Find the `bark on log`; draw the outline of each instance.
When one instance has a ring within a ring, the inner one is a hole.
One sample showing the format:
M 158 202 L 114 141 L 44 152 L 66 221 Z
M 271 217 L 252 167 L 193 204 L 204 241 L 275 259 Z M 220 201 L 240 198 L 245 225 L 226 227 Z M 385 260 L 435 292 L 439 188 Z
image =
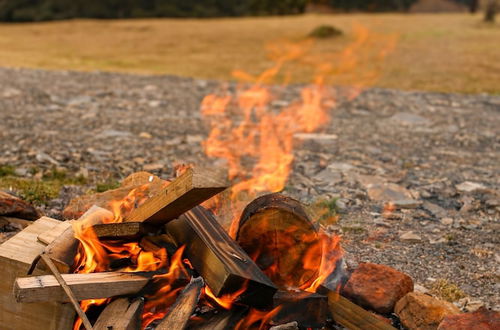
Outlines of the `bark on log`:
M 166 223 L 176 218 L 185 212 L 222 191 L 227 188 L 227 181 L 217 174 L 212 172 L 189 169 L 169 184 L 168 186 L 136 208 L 131 211 L 125 218 L 125 222 L 144 222 L 158 225 Z
M 272 298 L 277 288 L 262 272 L 246 253 L 228 235 L 210 212 L 199 206 L 187 212 L 179 218 L 168 223 L 165 227 L 167 232 L 172 235 L 178 245 L 186 245 L 185 254 L 195 269 L 203 278 L 214 294 L 219 297 L 224 294 L 232 293 L 247 285 L 247 290 L 241 297 L 247 303 L 257 307 L 272 305 Z
M 129 295 L 136 294 L 149 282 L 151 275 L 143 273 L 103 272 L 101 273 L 79 274 L 62 274 L 63 278 L 71 289 L 78 301 L 89 299 L 106 298 L 123 295 Z M 69 300 L 60 284 L 53 275 L 42 275 L 44 276 L 21 277 L 16 279 L 14 285 L 14 294 L 17 302 L 36 302 L 49 301 L 68 302 Z
M 94 330 L 136 330 L 141 328 L 141 318 L 144 302 L 143 298 L 137 298 L 131 301 L 127 298 L 119 298 L 110 303 L 101 313 L 94 326 Z
M 156 328 L 158 330 L 167 330 L 176 329 L 180 330 L 185 329 L 188 322 L 195 309 L 199 299 L 201 290 L 204 284 L 203 279 L 200 277 L 192 280 L 183 290 L 174 304 L 169 310 L 164 319 L 160 322 Z
M 239 244 L 256 262 L 260 269 L 281 289 L 292 287 L 301 287 L 315 278 L 320 265 L 321 247 L 319 243 L 317 230 L 309 218 L 302 204 L 296 200 L 277 193 L 273 193 L 259 197 L 253 201 L 245 208 L 239 221 L 239 226 L 236 239 Z M 308 257 L 308 267 L 305 267 L 305 258 L 307 254 L 316 249 L 315 258 Z

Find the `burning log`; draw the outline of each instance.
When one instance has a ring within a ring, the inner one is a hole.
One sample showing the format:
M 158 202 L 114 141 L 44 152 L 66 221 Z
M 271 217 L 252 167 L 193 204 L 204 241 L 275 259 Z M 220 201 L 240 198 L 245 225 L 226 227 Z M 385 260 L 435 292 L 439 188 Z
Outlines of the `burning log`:
M 128 298 L 119 298 L 110 303 L 101 313 L 93 328 L 95 330 L 108 330 L 112 329 L 121 330 L 131 330 L 140 329 L 141 325 L 141 318 L 144 302 L 142 298 L 137 298 L 130 302 Z
M 71 226 L 73 222 L 72 220 L 67 220 L 69 221 L 63 221 L 53 228 L 52 229 L 42 233 L 37 236 L 38 241 L 39 241 L 47 245 L 48 245 L 52 242 L 58 237 L 63 234 L 65 230 Z
M 164 228 L 174 237 L 178 245 L 186 245 L 185 253 L 193 266 L 203 278 L 215 296 L 219 297 L 224 294 L 232 293 L 247 286 L 245 302 L 252 305 L 261 306 L 271 304 L 276 288 L 273 283 L 269 280 L 248 255 L 242 250 L 238 244 L 231 239 L 211 213 L 199 205 L 177 219 L 170 222 Z
M 64 232 L 60 235 L 46 247 L 44 253 L 53 261 L 60 273 L 68 273 L 74 261 L 79 243 L 75 236 L 75 233 L 71 225 L 64 230 Z M 99 207 L 93 206 L 79 219 L 75 222 L 84 223 L 88 226 L 94 225 L 100 223 L 105 218 L 113 218 L 113 214 L 109 211 Z
M 283 324 L 296 321 L 301 328 L 320 328 L 324 326 L 326 322 L 328 311 L 328 301 L 326 296 L 315 293 L 313 293 L 302 291 L 283 291 L 279 290 L 275 295 L 273 299 L 274 303 L 274 307 L 280 306 L 278 313 L 272 317 L 273 324 Z
M 231 329 L 235 328 L 236 324 L 248 313 L 248 308 L 243 306 L 236 306 L 226 311 L 220 312 L 216 314 L 211 313 L 210 316 L 202 316 L 201 319 L 193 320 L 190 321 L 187 328 L 194 330 L 220 330 Z
M 137 222 L 133 222 L 127 223 L 121 222 L 123 223 L 117 223 L 97 224 L 92 227 L 97 237 L 101 239 L 128 239 L 130 240 L 138 238 L 143 235 L 152 230 L 145 224 Z
M 156 328 L 158 330 L 164 330 L 177 329 L 181 330 L 185 328 L 191 316 L 195 309 L 199 299 L 200 293 L 204 283 L 202 278 L 200 277 L 194 279 L 186 286 L 177 299 L 174 305 L 170 308 L 168 313 L 164 319 L 160 322 Z
M 61 274 L 64 280 L 73 292 L 78 301 L 89 299 L 106 298 L 117 296 L 135 294 L 141 290 L 149 281 L 151 276 L 147 273 L 101 272 L 103 273 L 75 274 Z M 14 295 L 17 302 L 37 302 L 48 301 L 67 302 L 69 301 L 60 284 L 54 276 L 50 275 L 41 275 L 43 276 L 21 277 L 16 279 L 14 285 Z
M 306 260 L 310 263 L 309 267 L 305 267 L 306 255 L 311 249 L 321 249 L 316 229 L 310 220 L 302 204 L 296 200 L 277 193 L 273 193 L 259 197 L 246 206 L 241 216 L 236 240 L 243 249 L 256 260 L 257 265 L 262 269 L 279 288 L 294 287 L 301 287 L 316 277 L 320 264 L 320 258 Z M 321 255 L 321 250 L 316 254 Z
M 44 329 L 71 329 L 73 322 L 75 313 L 71 305 L 51 302 L 24 304 L 16 303 L 12 290 L 16 278 L 20 276 L 25 276 L 28 272 L 36 258 L 43 252 L 46 246 L 37 240 L 37 236 L 42 233 L 52 229 L 62 222 L 46 217 L 42 217 L 1 245 L 0 246 L 0 266 L 2 277 L 0 284 L 0 327 L 6 327 L 12 329 L 39 329 L 42 324 Z M 37 268 L 34 272 L 38 275 L 44 273 Z
M 204 172 L 190 168 L 184 173 L 155 195 L 147 200 L 141 205 L 131 211 L 125 218 L 125 222 L 144 222 L 158 225 L 163 224 L 178 217 L 185 212 L 222 191 L 227 188 L 227 184 L 226 180 L 212 173 Z
M 394 327 L 378 318 L 373 314 L 365 310 L 359 306 L 353 303 L 346 298 L 341 296 L 339 293 L 332 291 L 328 295 L 328 303 L 330 311 L 335 321 L 346 328 L 354 330 L 363 330 L 367 329 L 372 330 L 395 330 Z

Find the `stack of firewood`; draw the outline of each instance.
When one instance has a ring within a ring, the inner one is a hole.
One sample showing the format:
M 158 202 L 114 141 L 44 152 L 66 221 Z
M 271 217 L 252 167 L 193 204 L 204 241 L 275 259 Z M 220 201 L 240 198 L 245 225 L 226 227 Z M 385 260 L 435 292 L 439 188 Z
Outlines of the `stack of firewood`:
M 169 246 L 169 255 L 182 247 L 184 256 L 191 267 L 189 276 L 179 279 L 178 287 L 184 287 L 163 318 L 150 326 L 159 329 L 182 329 L 187 328 L 224 329 L 233 327 L 248 315 L 249 310 L 274 311 L 266 322 L 266 326 L 283 324 L 295 321 L 300 328 L 322 328 L 332 318 L 337 323 L 353 329 L 393 329 L 390 325 L 336 293 L 339 282 L 323 283 L 315 294 L 290 288 L 290 280 L 298 287 L 316 275 L 314 270 L 303 268 L 302 257 L 296 253 L 307 250 L 312 242 L 299 240 L 304 235 L 317 235 L 316 229 L 299 202 L 279 194 L 264 195 L 250 203 L 242 214 L 236 239 L 232 239 L 221 226 L 213 213 L 199 205 L 227 188 L 227 182 L 212 173 L 188 169 L 176 179 L 135 204 L 124 216 L 122 222 L 103 223 L 103 219 L 114 218 L 109 210 L 97 206 L 91 207 L 80 219 L 62 222 L 46 217 L 40 218 L 0 247 L 0 271 L 3 276 L 0 286 L 0 304 L 1 328 L 24 329 L 71 329 L 74 323 L 76 310 L 86 328 L 105 329 L 140 329 L 145 292 L 151 289 L 151 280 L 158 272 L 126 272 L 112 271 L 88 273 L 73 273 L 80 242 L 75 236 L 75 225 L 84 221 L 101 241 L 139 242 L 142 249 L 153 250 Z M 233 308 L 205 314 L 198 307 L 201 293 L 205 285 L 216 298 L 239 292 Z M 80 300 L 112 298 L 102 312 L 93 319 L 84 314 L 79 304 Z M 280 243 L 291 227 L 295 228 L 292 247 Z M 272 276 L 266 269 L 272 264 L 275 268 Z M 255 256 L 258 250 L 260 258 L 253 260 L 251 256 Z

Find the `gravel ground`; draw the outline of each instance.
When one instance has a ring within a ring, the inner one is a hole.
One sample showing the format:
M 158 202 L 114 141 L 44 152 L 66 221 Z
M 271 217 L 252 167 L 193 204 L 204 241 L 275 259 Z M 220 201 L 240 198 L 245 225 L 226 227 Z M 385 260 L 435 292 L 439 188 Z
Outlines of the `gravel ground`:
M 294 167 L 284 192 L 307 203 L 322 198 L 338 198 L 335 205 L 341 214 L 339 223 L 329 225 L 329 229 L 342 233 L 349 266 L 364 261 L 387 264 L 410 274 L 418 285 L 430 288 L 436 280 L 445 278 L 456 284 L 473 300 L 480 300 L 490 307 L 500 308 L 499 262 L 500 166 L 500 96 L 462 95 L 375 89 L 367 89 L 354 101 L 339 100 L 339 104 L 332 112 L 332 120 L 321 133 L 297 136 Z M 217 82 L 167 76 L 144 76 L 106 73 L 84 73 L 0 68 L 0 164 L 14 165 L 18 175 L 29 176 L 29 167 L 49 169 L 55 166 L 86 176 L 93 182 L 113 177 L 124 177 L 135 171 L 146 170 L 165 176 L 171 175 L 173 163 L 192 163 L 208 166 L 221 163 L 204 155 L 201 142 L 208 134 L 198 109 L 203 96 L 220 88 Z M 82 188 L 67 187 L 44 211 L 56 217 L 72 195 L 82 193 Z M 288 103 L 297 93 L 296 85 L 283 92 L 276 105 Z

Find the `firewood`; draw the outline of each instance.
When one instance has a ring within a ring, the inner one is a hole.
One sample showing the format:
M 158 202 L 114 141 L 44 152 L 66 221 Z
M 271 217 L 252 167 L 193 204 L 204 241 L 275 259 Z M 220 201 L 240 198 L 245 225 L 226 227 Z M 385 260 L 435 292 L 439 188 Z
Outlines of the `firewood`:
M 125 221 L 121 223 L 117 223 L 97 224 L 92 227 L 97 237 L 101 239 L 136 239 L 150 231 L 146 224 L 135 222 L 126 223 Z
M 147 273 L 101 272 L 103 273 L 75 274 L 62 274 L 63 278 L 73 292 L 77 300 L 104 298 L 123 295 L 131 295 L 140 291 L 149 281 L 151 276 Z M 17 302 L 34 302 L 49 301 L 68 302 L 69 300 L 56 278 L 51 275 L 41 275 L 43 276 L 20 277 L 15 280 L 14 287 L 14 294 Z
M 195 309 L 199 299 L 200 293 L 204 283 L 202 277 L 197 277 L 199 278 L 192 279 L 190 283 L 184 288 L 174 304 L 169 310 L 164 319 L 160 322 L 156 328 L 158 330 L 164 330 L 177 329 L 181 330 L 185 328 L 191 316 Z
M 365 310 L 361 307 L 355 304 L 335 291 L 328 292 L 328 303 L 330 311 L 335 321 L 341 325 L 349 329 L 356 330 L 395 330 L 394 327 L 378 318 L 373 314 Z
M 240 218 L 236 240 L 243 249 L 256 260 L 257 265 L 262 269 L 279 288 L 284 289 L 288 287 L 300 287 L 312 280 L 316 277 L 320 264 L 320 258 L 310 259 L 308 268 L 304 267 L 305 255 L 312 249 L 320 249 L 321 247 L 318 243 L 318 234 L 316 228 L 310 220 L 302 204 L 296 200 L 277 193 L 273 193 L 259 197 L 246 206 Z M 321 252 L 316 254 L 320 256 Z
M 46 247 L 44 253 L 53 261 L 60 273 L 69 273 L 71 267 L 74 261 L 76 255 L 79 242 L 75 237 L 73 226 L 70 226 L 60 235 Z M 93 206 L 79 219 L 76 222 L 90 226 L 100 223 L 105 218 L 112 218 L 113 214 L 109 211 L 99 207 Z M 43 264 L 39 266 L 43 268 Z
M 315 293 L 313 293 L 302 291 L 287 291 L 279 290 L 274 296 L 273 300 L 274 304 L 274 308 L 280 306 L 280 310 L 272 318 L 273 324 L 281 324 L 296 321 L 301 328 L 322 328 L 325 324 L 328 313 L 328 301 L 326 296 Z
M 26 276 L 34 261 L 45 249 L 45 245 L 36 240 L 38 235 L 53 228 L 62 222 L 46 217 L 42 217 L 1 245 L 0 246 L 0 268 L 1 272 L 0 291 L 0 328 L 17 329 L 71 329 L 73 324 L 75 313 L 71 305 L 52 302 L 35 303 L 25 304 L 16 303 L 14 295 L 12 294 L 15 278 L 22 276 Z M 35 269 L 35 275 L 45 274 L 39 269 Z
M 147 200 L 141 205 L 131 211 L 125 218 L 125 222 L 143 222 L 155 224 L 163 224 L 178 217 L 185 212 L 222 191 L 227 188 L 227 182 L 218 175 L 210 172 L 206 172 L 192 169 L 188 169 L 184 174 L 174 180 L 165 188 Z
M 71 227 L 71 226 L 73 222 L 72 220 L 67 220 L 69 221 L 62 221 L 55 227 L 50 230 L 47 231 L 38 235 L 37 237 L 38 241 L 39 241 L 47 245 L 51 243 L 52 242 L 64 232 L 67 228 Z
M 17 226 L 23 228 L 23 229 L 32 224 L 33 224 L 33 221 L 29 220 L 22 219 L 13 217 L 4 216 L 0 216 L 0 227 L 7 225 Z
M 37 220 L 40 216 L 40 212 L 34 207 L 25 201 L 17 197 L 2 191 L 0 191 L 0 216 L 9 216 L 23 219 L 32 220 Z
M 101 313 L 94 326 L 94 330 L 133 330 L 140 329 L 141 325 L 141 318 L 144 302 L 143 298 L 137 298 L 131 301 L 127 298 L 119 298 L 110 303 L 106 307 Z
M 217 330 L 234 329 L 236 325 L 248 312 L 248 308 L 241 306 L 234 306 L 229 310 L 223 311 L 219 311 L 215 314 L 216 313 L 209 313 L 209 315 L 203 315 L 198 318 L 194 320 L 190 320 L 187 328 L 193 330 Z
M 195 269 L 203 278 L 211 290 L 217 297 L 241 289 L 244 285 L 248 286 L 244 296 L 245 302 L 258 307 L 272 304 L 272 297 L 277 290 L 273 283 L 262 272 L 252 260 L 224 230 L 211 213 L 202 207 L 198 206 L 187 212 L 177 219 L 165 224 L 166 231 L 171 234 L 179 245 L 185 245 L 185 254 Z

